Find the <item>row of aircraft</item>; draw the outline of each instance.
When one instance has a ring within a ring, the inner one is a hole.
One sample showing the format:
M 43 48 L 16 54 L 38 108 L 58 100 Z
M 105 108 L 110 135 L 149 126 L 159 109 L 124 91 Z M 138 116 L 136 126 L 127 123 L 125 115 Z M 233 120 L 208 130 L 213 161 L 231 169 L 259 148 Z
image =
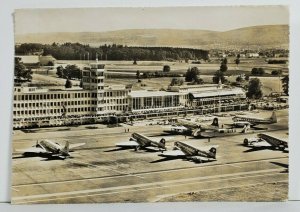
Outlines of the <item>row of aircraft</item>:
M 216 145 L 196 148 L 186 143 L 178 141 L 174 142 L 174 146 L 172 150 L 167 150 L 166 143 L 167 139 L 163 138 L 159 139 L 151 138 L 139 133 L 133 133 L 131 138 L 127 141 L 117 143 L 115 147 L 124 148 L 132 148 L 137 151 L 143 149 L 161 152 L 160 156 L 168 158 L 183 158 L 197 162 L 212 161 L 216 160 L 216 155 L 218 146 Z M 16 151 L 21 151 L 25 154 L 36 154 L 63 159 L 70 157 L 70 152 L 73 148 L 85 145 L 85 143 L 70 144 L 67 140 L 64 145 L 58 143 L 47 139 L 39 141 L 32 147 L 28 149 L 18 150 Z M 255 138 L 244 138 L 244 145 L 251 148 L 256 149 L 269 148 L 283 150 L 288 149 L 288 142 L 267 134 L 261 133 Z M 214 136 L 217 134 L 232 133 L 237 132 L 232 128 L 224 129 L 219 127 L 218 119 L 214 118 L 212 125 L 197 125 L 197 129 L 190 121 L 185 122 L 187 130 L 187 126 L 199 133 L 204 137 L 214 137 L 210 135 L 214 132 Z M 267 124 L 276 123 L 277 121 L 275 112 L 273 112 L 272 116 L 266 119 L 245 117 L 241 117 L 237 116 L 233 118 L 234 121 L 233 125 L 240 127 L 243 125 L 243 131 L 245 132 L 252 126 L 260 124 Z
M 274 110 L 272 114 L 269 118 L 262 118 L 242 116 L 237 116 L 233 117 L 233 123 L 228 125 L 232 126 L 229 128 L 220 127 L 218 118 L 214 118 L 212 123 L 210 125 L 202 124 L 195 122 L 183 119 L 178 119 L 176 125 L 171 126 L 171 128 L 163 131 L 167 133 L 174 134 L 190 135 L 194 137 L 200 137 L 209 138 L 223 136 L 226 134 L 247 133 L 250 128 L 261 124 L 262 125 L 277 123 L 277 118 Z M 238 130 L 235 128 L 240 128 L 244 128 L 242 130 Z
M 116 143 L 116 147 L 123 148 L 133 148 L 137 151 L 141 149 L 149 150 L 154 151 L 159 151 L 162 153 L 158 155 L 160 156 L 168 158 L 182 158 L 196 162 L 203 162 L 212 161 L 216 160 L 217 145 L 211 146 L 207 146 L 199 148 L 194 147 L 183 142 L 178 141 L 174 142 L 174 146 L 172 150 L 167 150 L 166 143 L 166 139 L 163 138 L 158 141 L 158 140 L 151 138 L 139 133 L 133 133 L 129 141 L 119 142 L 121 143 Z M 171 139 L 173 138 L 168 138 Z
M 130 141 L 121 142 L 116 144 L 117 147 L 124 148 L 133 148 L 137 151 L 143 149 L 155 151 L 161 151 L 160 156 L 168 158 L 183 158 L 197 162 L 202 162 L 215 161 L 218 145 L 206 146 L 197 148 L 183 142 L 178 141 L 174 142 L 174 146 L 172 150 L 167 150 L 166 144 L 166 140 L 162 138 L 158 141 L 154 139 L 139 133 L 133 133 Z M 49 140 L 44 139 L 36 143 L 33 147 L 28 149 L 18 150 L 16 151 L 21 151 L 25 154 L 39 154 L 39 155 L 63 159 L 70 157 L 70 152 L 73 148 L 81 146 L 86 143 L 69 144 L 68 140 L 64 146 L 56 142 Z M 256 149 L 273 149 L 284 150 L 288 149 L 288 144 L 285 140 L 266 134 L 262 133 L 257 135 L 257 138 L 244 138 L 244 145 L 251 148 Z

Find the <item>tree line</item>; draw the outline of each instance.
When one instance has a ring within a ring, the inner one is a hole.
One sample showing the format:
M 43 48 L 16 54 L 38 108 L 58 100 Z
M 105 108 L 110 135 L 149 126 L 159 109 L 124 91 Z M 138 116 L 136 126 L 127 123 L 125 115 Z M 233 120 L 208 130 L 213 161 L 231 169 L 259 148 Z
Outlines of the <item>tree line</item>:
M 208 51 L 206 50 L 187 48 L 163 47 L 142 47 L 126 46 L 114 44 L 110 45 L 105 44 L 98 47 L 92 47 L 88 45 L 77 43 L 69 43 L 59 44 L 55 43 L 51 44 L 25 43 L 14 47 L 16 54 L 23 55 L 29 55 L 33 54 L 40 53 L 44 55 L 51 55 L 55 58 L 59 60 L 95 60 L 97 56 L 97 58 L 101 60 L 131 60 L 135 61 L 135 63 L 139 60 L 146 60 L 155 61 L 167 60 L 171 61 L 176 60 L 198 60 L 202 59 L 207 60 L 208 58 Z

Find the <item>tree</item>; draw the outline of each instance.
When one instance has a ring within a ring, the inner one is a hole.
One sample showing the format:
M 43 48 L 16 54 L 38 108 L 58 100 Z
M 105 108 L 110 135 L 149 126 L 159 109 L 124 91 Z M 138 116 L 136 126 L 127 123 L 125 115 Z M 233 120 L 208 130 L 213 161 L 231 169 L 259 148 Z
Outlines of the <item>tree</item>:
M 246 94 L 247 97 L 250 98 L 254 99 L 258 99 L 262 97 L 262 93 L 260 80 L 258 78 L 254 78 L 249 81 L 248 92 Z
M 264 69 L 262 68 L 258 68 L 258 74 L 260 75 L 264 75 L 265 73 Z
M 137 65 L 137 59 L 135 57 L 134 60 L 133 65 Z
M 283 90 L 286 95 L 289 95 L 289 75 L 286 75 L 285 77 L 281 79 L 282 83 L 282 86 Z
M 218 84 L 219 82 L 220 79 L 223 84 L 226 80 L 224 74 L 224 72 L 223 72 L 219 70 L 217 71 L 216 72 L 213 77 L 213 83 Z
M 220 67 L 220 71 L 222 72 L 226 72 L 228 70 L 227 63 L 227 58 L 225 57 L 222 61 Z
M 193 68 L 190 69 L 190 68 L 187 70 L 185 78 L 185 81 L 188 82 L 198 81 L 200 73 L 200 71 L 197 67 L 193 67 Z
M 197 78 L 194 83 L 197 84 L 204 84 L 204 83 L 203 79 L 199 78 Z M 199 75 L 198 74 L 198 76 L 199 76 Z
M 83 80 L 81 78 L 80 82 L 79 87 L 83 88 Z
M 177 78 L 172 78 L 170 85 L 170 86 L 179 85 L 179 86 L 183 84 L 185 82 L 181 79 Z
M 248 81 L 249 81 L 250 77 L 249 75 L 245 75 L 245 80 Z
M 239 75 L 236 79 L 236 82 L 240 82 L 239 83 L 243 81 L 243 78 L 240 76 Z
M 251 72 L 252 75 L 257 76 L 261 76 L 265 74 L 265 72 L 263 68 L 253 68 Z
M 140 79 L 140 71 L 138 70 L 137 69 L 136 74 L 137 79 Z
M 164 65 L 163 68 L 163 72 L 170 72 L 171 69 L 169 65 Z
M 69 79 L 81 79 L 82 77 L 82 73 L 79 67 L 75 65 L 67 65 L 65 69 L 63 71 L 63 77 Z
M 53 61 L 49 61 L 47 64 L 47 66 L 54 66 L 54 65 Z
M 282 74 L 282 70 L 273 70 L 271 73 L 272 75 L 277 76 Z
M 59 78 L 63 78 L 63 70 L 64 70 L 62 66 L 59 66 L 56 68 L 57 70 L 56 74 Z
M 150 74 L 149 72 L 144 72 L 142 76 L 144 77 L 142 78 L 147 78 L 151 75 Z
M 15 59 L 15 67 L 14 76 L 15 76 L 17 81 L 20 82 L 23 80 L 27 81 L 31 81 L 32 79 L 32 73 L 31 69 L 27 69 L 23 63 L 21 62 L 21 58 L 17 57 Z
M 65 84 L 65 88 L 72 88 L 72 82 L 68 79 L 67 79 Z
M 240 62 L 240 54 L 237 54 L 237 56 L 235 60 L 236 65 L 238 66 Z

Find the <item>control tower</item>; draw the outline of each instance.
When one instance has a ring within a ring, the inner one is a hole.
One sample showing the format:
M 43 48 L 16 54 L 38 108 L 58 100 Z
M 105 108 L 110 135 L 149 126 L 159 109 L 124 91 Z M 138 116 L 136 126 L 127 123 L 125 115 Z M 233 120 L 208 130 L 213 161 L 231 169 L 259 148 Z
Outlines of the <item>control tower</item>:
M 93 105 L 94 106 L 95 106 L 94 112 L 95 110 L 95 114 L 103 114 L 104 112 L 104 80 L 105 66 L 104 64 L 92 63 L 89 68 L 85 68 L 83 71 L 82 82 L 83 89 L 90 90 L 92 91 L 91 94 Z

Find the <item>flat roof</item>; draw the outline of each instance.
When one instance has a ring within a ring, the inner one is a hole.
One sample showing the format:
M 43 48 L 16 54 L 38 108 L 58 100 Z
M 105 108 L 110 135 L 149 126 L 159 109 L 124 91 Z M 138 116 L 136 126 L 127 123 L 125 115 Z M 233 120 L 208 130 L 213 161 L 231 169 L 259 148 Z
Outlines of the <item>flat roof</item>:
M 237 89 L 237 88 L 235 89 L 221 89 L 208 91 L 202 92 L 190 92 L 193 96 L 195 98 L 199 98 L 215 96 L 219 96 L 234 95 L 245 94 L 245 92 L 241 89 Z
M 145 97 L 162 96 L 175 96 L 182 95 L 182 93 L 175 92 L 159 91 L 152 91 L 144 90 L 140 90 L 138 91 L 132 91 L 128 94 L 132 97 Z

